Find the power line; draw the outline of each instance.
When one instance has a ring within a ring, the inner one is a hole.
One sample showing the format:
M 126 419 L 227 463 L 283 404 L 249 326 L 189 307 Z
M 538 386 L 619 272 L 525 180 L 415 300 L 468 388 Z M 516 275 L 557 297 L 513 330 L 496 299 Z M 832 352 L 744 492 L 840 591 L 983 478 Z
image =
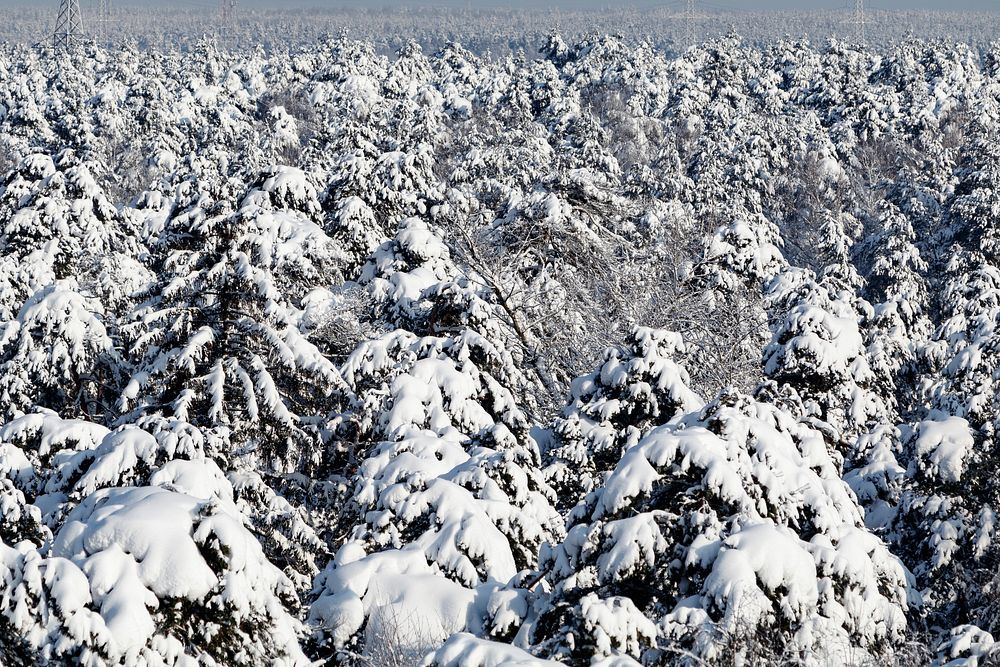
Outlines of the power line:
M 57 49 L 66 49 L 72 46 L 82 33 L 83 26 L 82 15 L 79 4 L 79 0 L 61 0 L 59 12 L 53 37 L 53 46 Z

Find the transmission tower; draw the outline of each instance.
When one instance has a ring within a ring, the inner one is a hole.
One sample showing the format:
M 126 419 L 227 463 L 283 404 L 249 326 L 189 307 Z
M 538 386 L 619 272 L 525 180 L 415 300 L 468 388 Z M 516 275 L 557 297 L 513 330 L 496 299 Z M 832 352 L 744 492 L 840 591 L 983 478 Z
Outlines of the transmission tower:
M 866 42 L 866 26 L 864 0 L 855 0 L 854 7 L 854 16 L 853 21 L 856 27 L 858 40 L 862 44 Z
M 694 40 L 694 20 L 695 0 L 686 0 L 685 5 L 685 42 L 687 46 L 691 46 Z
M 225 23 L 230 23 L 235 22 L 237 10 L 237 0 L 220 0 L 220 14 L 221 20 Z
M 709 18 L 704 15 L 700 15 L 696 13 L 696 0 L 685 0 L 685 8 L 683 13 L 680 17 L 684 22 L 685 26 L 684 33 L 684 40 L 686 48 L 694 45 L 696 41 L 696 35 L 695 22 Z
M 80 36 L 83 28 L 82 15 L 79 4 L 79 0 L 61 0 L 59 12 L 53 37 L 53 46 L 58 49 L 70 47 Z
M 95 24 L 95 30 L 98 35 L 103 38 L 109 37 L 112 27 L 113 21 L 112 16 L 113 12 L 112 7 L 112 0 L 97 0 L 94 7 L 94 18 L 92 22 Z

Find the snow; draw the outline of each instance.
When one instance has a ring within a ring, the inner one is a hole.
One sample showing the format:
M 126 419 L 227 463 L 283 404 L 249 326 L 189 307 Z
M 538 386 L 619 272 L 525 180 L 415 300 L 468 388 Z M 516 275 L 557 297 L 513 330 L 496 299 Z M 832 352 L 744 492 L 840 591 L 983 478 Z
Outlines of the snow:
M 645 513 L 637 516 L 607 523 L 602 528 L 604 535 L 612 541 L 613 547 L 598 559 L 598 574 L 605 580 L 620 578 L 643 566 L 650 568 L 654 567 L 657 554 L 663 553 L 667 547 L 667 543 L 657 523 L 657 513 Z
M 996 643 L 991 634 L 973 625 L 962 625 L 952 629 L 947 638 L 938 649 L 938 658 L 933 662 L 934 667 L 979 667 L 991 664 L 1000 651 L 1000 646 Z
M 67 558 L 83 565 L 107 549 L 116 548 L 132 557 L 138 565 L 138 578 L 158 597 L 196 599 L 205 597 L 218 582 L 218 578 L 205 561 L 191 536 L 201 503 L 197 498 L 152 487 L 129 489 L 109 489 L 92 494 L 68 516 L 65 525 L 56 536 L 53 546 L 53 555 Z M 154 532 L 150 526 L 158 526 Z
M 438 570 L 428 563 L 419 549 L 409 548 L 402 550 L 391 550 L 364 556 L 327 569 L 316 581 L 321 593 L 309 612 L 310 622 L 331 635 L 335 645 L 341 646 L 367 621 L 367 635 L 381 640 L 390 636 L 411 649 L 437 645 L 453 634 L 467 629 L 478 630 L 473 609 L 477 592 L 441 577 Z M 349 542 L 342 550 L 351 548 Z
M 31 442 L 32 448 L 40 456 L 47 456 L 52 452 L 64 449 L 83 451 L 96 448 L 109 433 L 108 429 L 98 424 L 84 420 L 62 419 L 50 411 L 39 411 L 9 422 L 0 429 L 0 438 L 3 442 L 21 445 Z
M 560 663 L 539 659 L 510 645 L 479 639 L 468 633 L 460 633 L 454 635 L 440 648 L 426 658 L 422 664 L 426 667 L 554 667 Z
M 655 642 L 658 632 L 655 624 L 638 610 L 630 598 L 620 597 L 603 600 L 592 594 L 581 599 L 582 617 L 586 628 L 592 632 L 596 645 L 596 657 L 612 657 L 620 651 L 630 654 L 640 653 L 643 645 Z
M 241 18 L 226 49 L 207 38 L 167 47 L 192 29 L 136 14 L 136 42 L 116 52 L 91 42 L 60 57 L 17 45 L 24 22 L 11 13 L 0 74 L 0 474 L 0 656 L 17 664 L 243 667 L 349 662 L 475 665 L 747 663 L 793 659 L 807 666 L 908 661 L 917 649 L 939 666 L 995 663 L 995 564 L 1000 561 L 995 444 L 1000 418 L 1000 185 L 996 56 L 981 24 L 966 42 L 890 38 L 873 26 L 867 46 L 823 38 L 804 14 L 785 21 L 809 40 L 721 36 L 673 53 L 674 25 L 647 41 L 600 35 L 608 17 L 570 12 L 561 19 L 597 30 L 570 43 L 553 32 L 543 46 L 502 42 L 484 14 L 421 30 L 433 16 L 390 12 L 338 17 L 362 28 L 316 40 L 323 17 Z
M 927 461 L 929 474 L 937 476 L 945 482 L 961 482 L 967 459 L 975 443 L 971 429 L 967 420 L 960 417 L 949 417 L 942 421 L 923 421 L 916 426 L 916 440 L 914 446 L 917 456 Z
M 773 616 L 787 620 L 810 617 L 816 614 L 819 598 L 817 570 L 812 555 L 788 529 L 769 523 L 760 523 L 744 527 L 726 539 L 705 583 L 705 592 L 714 598 L 715 604 L 727 611 L 722 628 L 735 633 L 743 623 L 755 628 L 767 616 Z
M 727 502 L 739 503 L 745 496 L 742 477 L 728 464 L 726 443 L 704 428 L 690 428 L 675 432 L 671 427 L 662 427 L 655 430 L 641 443 L 625 453 L 615 472 L 604 488 L 595 512 L 597 518 L 616 513 L 638 496 L 650 493 L 661 476 L 656 469 L 677 460 L 684 469 L 692 465 L 705 471 L 705 481 Z
M 90 590 L 110 633 L 120 649 L 127 654 L 141 648 L 156 630 L 156 625 L 146 609 L 158 607 L 158 599 L 156 593 L 145 586 L 138 570 L 137 562 L 117 545 L 114 544 L 87 559 L 82 568 L 88 579 Z

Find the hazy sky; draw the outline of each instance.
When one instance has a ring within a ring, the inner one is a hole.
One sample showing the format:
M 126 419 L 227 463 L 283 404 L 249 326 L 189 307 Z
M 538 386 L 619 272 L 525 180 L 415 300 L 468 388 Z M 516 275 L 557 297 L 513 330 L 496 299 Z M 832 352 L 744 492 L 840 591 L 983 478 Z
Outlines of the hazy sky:
M 653 7 L 671 4 L 670 0 L 557 0 L 545 3 L 529 0 L 406 0 L 402 2 L 381 0 L 240 0 L 240 5 L 246 7 L 339 7 L 402 6 L 454 6 L 463 7 L 468 4 L 474 7 L 528 7 L 593 8 L 630 6 L 637 7 Z M 1000 0 L 881 0 L 869 3 L 873 9 L 936 9 L 946 11 L 1000 11 Z M 775 10 L 832 9 L 843 8 L 850 3 L 846 0 L 815 0 L 806 2 L 791 0 L 705 0 L 707 5 L 716 8 L 725 7 L 746 10 Z M 121 6 L 143 6 L 214 7 L 219 4 L 212 0 L 114 0 L 115 4 Z M 0 6 L 32 6 L 37 7 L 51 4 L 54 12 L 58 5 L 58 0 L 0 0 Z M 81 6 L 85 9 L 92 4 L 93 0 L 81 0 Z
M 342 6 L 449 5 L 463 6 L 470 4 L 475 7 L 502 7 L 517 5 L 534 7 L 555 6 L 563 8 L 592 8 L 630 6 L 647 7 L 669 4 L 669 0 L 556 0 L 552 2 L 533 2 L 526 0 L 410 0 L 404 2 L 391 2 L 383 0 L 297 0 L 293 2 L 278 2 L 274 0 L 242 0 L 241 4 L 245 6 L 267 6 L 298 5 L 335 7 Z M 845 0 L 815 0 L 811 1 L 793 0 L 706 0 L 706 4 L 718 7 L 731 7 L 735 9 L 756 10 L 836 9 L 852 3 Z M 977 10 L 1000 10 L 1000 0 L 883 0 L 870 3 L 874 9 L 938 9 L 948 11 Z M 167 4 L 171 0 L 157 0 L 155 4 Z

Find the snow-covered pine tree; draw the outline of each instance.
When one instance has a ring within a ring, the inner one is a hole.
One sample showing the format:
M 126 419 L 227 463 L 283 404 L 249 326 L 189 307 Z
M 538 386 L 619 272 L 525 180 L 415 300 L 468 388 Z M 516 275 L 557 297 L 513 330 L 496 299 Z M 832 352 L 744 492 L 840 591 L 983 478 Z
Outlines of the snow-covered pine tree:
M 589 374 L 576 379 L 572 384 L 570 402 L 552 424 L 550 438 L 544 454 L 546 477 L 557 492 L 559 507 L 569 510 L 603 482 L 605 476 L 616 467 L 624 452 L 633 446 L 651 429 L 700 407 L 701 401 L 689 388 L 687 372 L 679 361 L 685 354 L 684 343 L 679 335 L 668 331 L 636 328 L 621 347 L 608 349 L 600 366 Z
M 9 630 L 0 641 L 0 654 L 15 664 L 178 664 L 195 658 L 213 664 L 249 665 L 275 661 L 306 665 L 299 643 L 302 628 L 296 617 L 298 600 L 291 582 L 267 557 L 244 523 L 232 486 L 220 468 L 206 455 L 203 443 L 176 430 L 158 430 L 155 435 L 131 425 L 112 432 L 90 422 L 67 420 L 46 412 L 19 417 L 0 430 L 0 469 L 11 522 L 1 545 L 0 571 L 7 585 L 0 606 L 0 622 Z
M 995 370 L 998 364 L 996 324 L 1000 307 L 1000 236 L 996 203 L 1000 173 L 991 161 L 979 162 L 982 156 L 996 151 L 991 131 L 979 133 L 970 143 L 954 198 L 948 204 L 949 234 L 953 240 L 939 294 L 943 320 L 928 344 L 925 357 L 929 364 L 921 385 L 929 409 L 919 414 L 906 439 L 906 460 L 912 480 L 902 498 L 895 528 L 901 555 L 928 590 L 930 616 L 943 627 L 973 624 L 988 632 L 996 630 L 1000 615 L 992 599 L 995 574 L 1000 568 L 1000 546 L 996 541 L 997 481 L 990 472 L 997 458 L 996 440 L 998 388 Z
M 324 413 L 323 399 L 344 386 L 337 369 L 299 330 L 292 298 L 312 287 L 302 279 L 315 279 L 337 256 L 335 247 L 318 226 L 289 209 L 274 208 L 275 201 L 307 192 L 301 173 L 279 172 L 248 193 L 237 211 L 227 214 L 206 210 L 203 194 L 187 209 L 174 212 L 154 249 L 160 263 L 160 282 L 137 309 L 126 329 L 137 368 L 124 392 L 121 404 L 131 415 L 162 414 L 200 427 L 229 430 L 233 447 L 258 456 L 266 466 L 282 469 L 312 462 L 318 454 L 318 431 L 311 417 Z
M 647 662 L 691 659 L 697 661 L 777 660 L 791 652 L 806 662 L 845 661 L 861 655 L 887 656 L 904 641 L 908 608 L 918 600 L 905 569 L 881 540 L 863 527 L 862 514 L 826 448 L 822 434 L 787 415 L 779 407 L 737 394 L 723 394 L 703 409 L 654 430 L 626 452 L 608 480 L 571 513 L 566 541 L 542 551 L 540 566 L 552 591 L 541 600 L 532 632 L 540 654 L 576 663 L 624 655 Z
M 340 519 L 348 538 L 329 567 L 318 577 L 311 614 L 322 656 L 360 652 L 374 656 L 388 624 L 405 621 L 404 639 L 427 650 L 453 632 L 467 630 L 510 639 L 527 613 L 522 594 L 505 587 L 518 573 L 532 569 L 540 544 L 560 537 L 563 523 L 554 509 L 555 495 L 543 477 L 539 452 L 515 397 L 523 392 L 528 381 L 503 348 L 464 326 L 451 335 L 421 336 L 398 330 L 362 344 L 347 360 L 342 373 L 358 400 L 358 409 L 340 416 L 339 442 L 331 468 L 350 475 L 351 492 Z M 396 590 L 398 577 L 423 584 L 412 589 Z M 419 590 L 435 591 L 424 595 L 412 595 Z
M 9 419 L 38 406 L 54 410 L 67 417 L 78 416 L 107 422 L 116 415 L 114 395 L 120 385 L 125 365 L 99 316 L 100 306 L 82 295 L 73 280 L 55 282 L 38 290 L 25 302 L 16 318 L 4 324 L 0 336 L 0 399 L 5 417 Z

